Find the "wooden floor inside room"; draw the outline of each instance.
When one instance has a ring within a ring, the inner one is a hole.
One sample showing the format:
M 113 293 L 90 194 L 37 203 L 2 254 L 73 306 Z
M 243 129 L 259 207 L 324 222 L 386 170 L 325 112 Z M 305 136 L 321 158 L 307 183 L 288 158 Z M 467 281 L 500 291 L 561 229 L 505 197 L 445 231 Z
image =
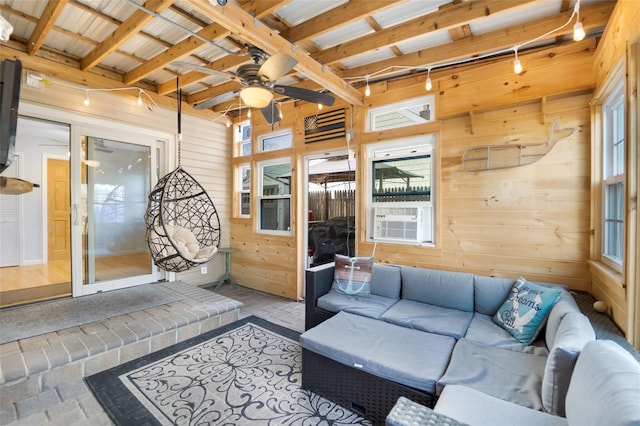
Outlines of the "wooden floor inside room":
M 0 268 L 0 308 L 64 297 L 71 296 L 72 292 L 71 275 L 71 263 L 67 261 L 52 262 L 32 265 L 14 266 Z M 96 281 L 108 281 L 138 275 L 149 274 L 151 270 L 151 260 L 148 252 L 123 255 L 98 257 L 95 261 Z

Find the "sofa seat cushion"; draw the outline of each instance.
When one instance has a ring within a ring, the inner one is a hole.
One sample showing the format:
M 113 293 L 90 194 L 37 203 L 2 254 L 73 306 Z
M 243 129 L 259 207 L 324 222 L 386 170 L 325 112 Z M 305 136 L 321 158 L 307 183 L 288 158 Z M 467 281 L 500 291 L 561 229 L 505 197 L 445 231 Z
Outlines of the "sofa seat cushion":
M 434 409 L 435 412 L 474 426 L 491 426 L 507 424 L 522 426 L 537 426 L 541 425 L 550 426 L 564 426 L 568 424 L 565 418 L 534 410 L 509 402 L 500 399 L 468 387 L 459 385 L 447 385 L 442 393 Z
M 397 300 L 372 294 L 368 297 L 349 296 L 335 292 L 330 292 L 317 299 L 317 306 L 320 308 L 330 312 L 338 312 L 342 311 L 365 316 L 372 318 L 377 319 L 394 304 L 398 301 Z
M 456 339 L 450 337 L 427 333 L 403 327 L 366 317 L 345 312 L 339 312 L 338 314 L 302 334 L 300 338 L 300 344 L 304 348 L 348 366 L 356 368 L 385 379 L 434 394 L 436 381 L 440 378 L 446 368 Z
M 455 384 L 464 385 L 493 396 L 497 398 L 537 410 L 542 410 L 541 389 L 546 357 L 506 350 L 474 342 L 467 339 L 460 339 L 455 345 L 448 368 L 443 376 L 437 383 L 436 394 L 440 394 L 445 386 Z
M 577 359 L 565 401 L 566 418 L 571 425 L 640 425 L 640 365 L 630 353 L 614 342 L 606 340 L 596 340 L 586 344 Z
M 387 322 L 414 329 L 453 337 L 457 339 L 464 336 L 473 316 L 473 312 L 467 312 L 419 302 L 413 300 L 401 299 L 384 313 L 380 318 Z
M 466 333 L 465 338 L 472 341 L 503 349 L 520 352 L 528 353 L 541 356 L 547 356 L 549 352 L 543 339 L 539 338 L 530 345 L 525 345 L 516 339 L 512 334 L 495 324 L 491 316 L 482 314 L 475 312 Z

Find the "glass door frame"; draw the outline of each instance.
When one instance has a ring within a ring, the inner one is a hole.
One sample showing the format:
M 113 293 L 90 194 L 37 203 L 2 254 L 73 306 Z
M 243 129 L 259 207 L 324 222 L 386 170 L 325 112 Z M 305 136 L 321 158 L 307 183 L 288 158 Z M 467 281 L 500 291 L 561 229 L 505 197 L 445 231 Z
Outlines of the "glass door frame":
M 25 116 L 58 122 L 69 125 L 71 133 L 70 149 L 71 211 L 71 254 L 72 296 L 75 297 L 148 283 L 157 281 L 164 278 L 168 281 L 172 281 L 176 279 L 175 273 L 167 273 L 160 270 L 152 262 L 151 273 L 134 277 L 101 282 L 95 284 L 87 285 L 83 282 L 82 260 L 82 232 L 80 212 L 81 194 L 81 135 L 86 135 L 151 146 L 152 157 L 151 190 L 155 185 L 159 176 L 171 168 L 174 162 L 173 147 L 175 147 L 175 136 L 169 133 L 120 122 L 110 119 L 87 116 L 77 112 L 61 110 L 56 108 L 29 103 L 28 101 L 20 101 L 20 114 Z M 164 148 L 164 153 L 159 157 L 164 160 L 164 164 L 157 165 L 157 147 Z
M 145 134 L 125 132 L 103 127 L 84 124 L 72 127 L 72 153 L 81 154 L 71 158 L 72 205 L 72 253 L 78 253 L 79 262 L 75 257 L 72 266 L 72 292 L 74 296 L 92 294 L 99 292 L 129 287 L 146 283 L 155 282 L 164 277 L 163 273 L 151 262 L 150 269 L 152 273 L 117 279 L 100 281 L 93 283 L 84 282 L 85 276 L 83 269 L 84 250 L 82 242 L 82 231 L 83 227 L 81 189 L 81 168 L 85 166 L 81 165 L 82 139 L 86 137 L 110 140 L 149 147 L 151 155 L 150 193 L 159 178 L 154 171 L 159 170 L 157 163 L 157 138 Z M 95 238 L 95 233 L 88 233 L 88 239 Z M 88 256 L 88 260 L 95 264 L 95 258 Z M 91 251 L 95 248 L 91 245 L 87 248 Z M 160 173 L 163 172 L 164 167 L 160 167 Z M 88 216 L 92 216 L 91 212 L 87 212 Z

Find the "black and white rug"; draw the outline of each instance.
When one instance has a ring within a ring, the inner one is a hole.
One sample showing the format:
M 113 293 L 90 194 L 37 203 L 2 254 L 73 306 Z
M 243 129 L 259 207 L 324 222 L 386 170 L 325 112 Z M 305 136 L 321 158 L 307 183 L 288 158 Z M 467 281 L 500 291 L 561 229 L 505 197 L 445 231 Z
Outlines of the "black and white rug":
M 368 421 L 334 403 L 301 388 L 301 351 L 298 341 L 299 333 L 256 317 L 249 317 L 152 354 L 86 378 L 86 382 L 96 397 L 117 425 L 298 425 L 310 426 L 335 425 L 370 425 Z

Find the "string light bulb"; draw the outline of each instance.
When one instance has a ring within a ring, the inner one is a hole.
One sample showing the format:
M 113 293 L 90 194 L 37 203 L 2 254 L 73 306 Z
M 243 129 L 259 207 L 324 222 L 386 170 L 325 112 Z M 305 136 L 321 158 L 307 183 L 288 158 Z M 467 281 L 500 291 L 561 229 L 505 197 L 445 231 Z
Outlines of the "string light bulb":
M 284 118 L 284 114 L 283 113 L 281 104 L 279 104 L 279 109 L 278 107 L 280 121 L 281 120 Z
M 514 67 L 513 66 L 514 73 L 519 74 L 521 74 L 523 70 L 523 68 L 521 62 L 518 57 L 518 47 L 514 47 L 515 56 Z
M 584 39 L 586 35 L 582 24 L 579 20 L 574 26 L 573 29 L 573 37 L 574 41 L 580 41 Z
M 250 118 L 251 118 L 251 109 L 249 108 L 247 113 L 247 117 Z
M 87 89 L 85 92 L 85 97 L 83 103 L 84 106 L 87 107 L 90 105 L 89 92 Z
M 138 92 L 137 100 L 137 104 L 141 106 L 143 103 L 142 96 L 142 92 L 141 88 Z
M 368 97 L 371 95 L 371 90 L 369 84 L 369 75 L 366 76 L 366 81 L 365 96 Z
M 323 109 L 323 105 L 320 103 L 318 103 L 317 106 L 318 106 L 318 110 L 322 110 Z
M 573 28 L 573 37 L 574 41 L 580 41 L 584 39 L 586 35 L 582 24 L 580 20 L 579 11 L 580 13 L 580 0 L 578 0 L 574 6 L 574 13 L 576 16 L 576 22 Z
M 431 91 L 432 89 L 432 81 L 430 77 L 431 68 L 429 66 L 425 85 L 425 86 L 426 91 Z

